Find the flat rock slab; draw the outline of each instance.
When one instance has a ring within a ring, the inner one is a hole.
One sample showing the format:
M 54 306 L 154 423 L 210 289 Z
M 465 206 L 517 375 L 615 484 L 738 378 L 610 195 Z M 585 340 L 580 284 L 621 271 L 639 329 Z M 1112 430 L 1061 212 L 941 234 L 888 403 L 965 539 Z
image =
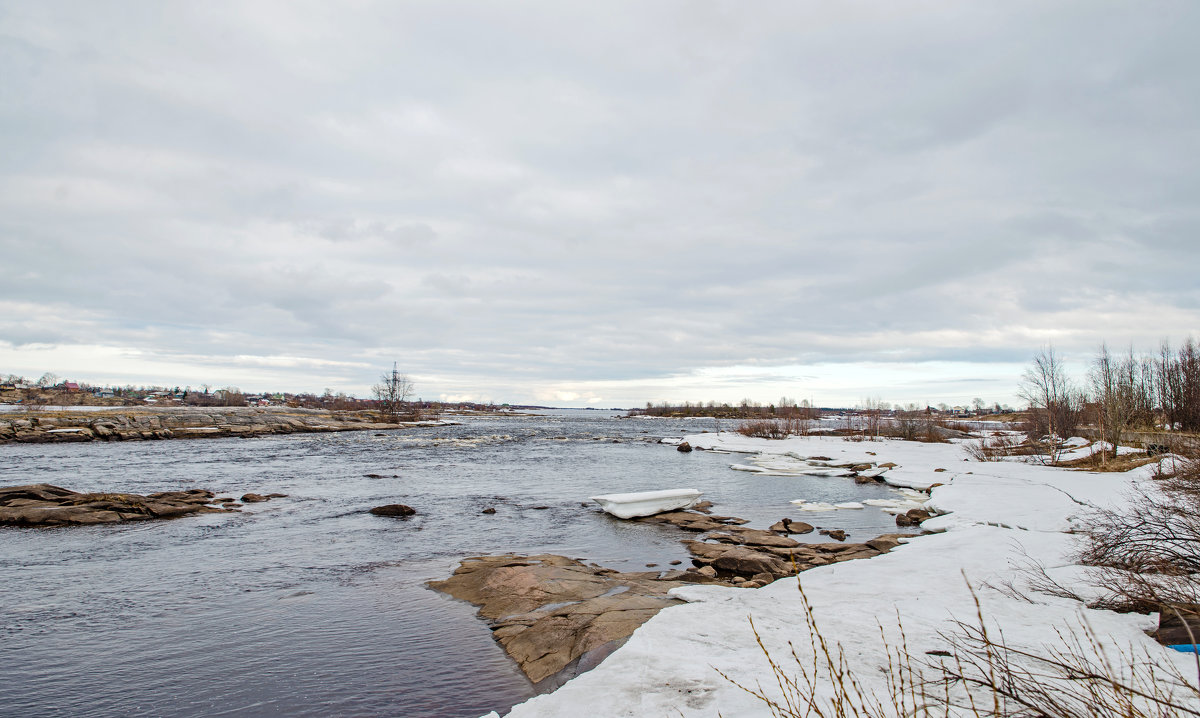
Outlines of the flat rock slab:
M 598 655 L 612 651 L 658 610 L 682 602 L 666 595 L 671 588 L 711 580 L 691 572 L 671 572 L 679 576 L 676 580 L 660 579 L 658 572 L 620 573 L 557 555 L 514 556 L 502 555 L 465 558 L 449 579 L 429 582 L 429 587 L 479 606 L 479 615 L 488 620 L 495 638 L 535 684 Z
M 224 512 L 229 510 L 209 505 L 214 499 L 214 493 L 199 489 L 156 493 L 147 495 L 124 493 L 82 493 L 47 484 L 0 487 L 0 525 L 30 526 L 88 525 L 143 520 L 175 518 L 186 515 L 205 512 Z

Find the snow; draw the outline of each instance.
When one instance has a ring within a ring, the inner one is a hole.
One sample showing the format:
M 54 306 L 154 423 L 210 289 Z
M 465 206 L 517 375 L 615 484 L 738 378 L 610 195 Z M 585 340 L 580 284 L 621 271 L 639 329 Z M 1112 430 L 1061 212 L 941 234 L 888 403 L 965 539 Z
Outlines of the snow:
M 598 503 L 604 511 L 616 517 L 625 519 L 644 516 L 650 516 L 661 512 L 688 508 L 696 503 L 702 493 L 695 489 L 673 489 L 665 490 L 602 495 L 589 498 Z
M 948 648 L 942 634 L 955 630 L 955 621 L 976 623 L 976 596 L 990 628 L 999 628 L 1008 644 L 1043 652 L 1086 624 L 1108 656 L 1137 652 L 1141 657 L 1195 676 L 1190 657 L 1158 645 L 1144 633 L 1154 628 L 1156 618 L 1087 609 L 1078 601 L 1037 593 L 1028 587 L 1026 568 L 1036 561 L 1051 577 L 1086 596 L 1085 569 L 1071 562 L 1075 538 L 1067 532 L 1084 522 L 1088 507 L 1119 505 L 1131 489 L 1146 482 L 1154 467 L 1145 467 L 1123 474 L 1089 473 L 1015 462 L 965 462 L 961 446 L 891 441 L 851 443 L 832 437 L 798 437 L 774 442 L 725 433 L 687 436 L 693 447 L 758 454 L 759 468 L 791 457 L 828 456 L 835 465 L 846 460 L 898 464 L 883 477 L 900 488 L 894 507 L 910 504 L 945 513 L 923 524 L 938 533 L 911 538 L 886 555 L 811 569 L 798 576 L 824 638 L 840 646 L 864 687 L 884 695 L 887 661 L 880 643 L 881 626 L 893 646 L 899 645 L 898 621 L 902 626 L 911 655 Z M 776 684 L 748 621 L 751 617 L 765 647 L 780 661 L 788 655 L 790 641 L 802 660 L 811 654 L 797 578 L 786 578 L 757 590 L 691 585 L 672 592 L 689 603 L 661 611 L 596 669 L 572 679 L 554 693 L 537 696 L 513 708 L 510 718 L 548 718 L 567 715 L 612 716 L 755 717 L 771 715 L 765 705 L 718 674 L 778 696 Z M 1025 590 L 1024 598 L 1014 597 L 1007 586 Z M 928 497 L 917 489 L 934 486 Z

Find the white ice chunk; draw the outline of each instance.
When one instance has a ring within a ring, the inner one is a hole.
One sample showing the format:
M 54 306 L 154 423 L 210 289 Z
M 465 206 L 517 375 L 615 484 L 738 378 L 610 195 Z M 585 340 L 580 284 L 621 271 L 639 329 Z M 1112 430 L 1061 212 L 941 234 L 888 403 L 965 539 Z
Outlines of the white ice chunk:
M 651 515 L 667 511 L 687 508 L 696 503 L 702 492 L 694 489 L 674 489 L 666 490 L 604 495 L 589 497 L 599 504 L 605 512 L 623 519 Z

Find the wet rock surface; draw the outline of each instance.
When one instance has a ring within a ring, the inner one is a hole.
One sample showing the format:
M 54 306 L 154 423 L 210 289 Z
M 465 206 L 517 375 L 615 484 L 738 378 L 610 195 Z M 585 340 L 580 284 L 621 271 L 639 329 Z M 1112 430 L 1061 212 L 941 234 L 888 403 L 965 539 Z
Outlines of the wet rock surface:
M 232 510 L 214 505 L 214 493 L 200 489 L 164 492 L 143 495 L 126 493 L 81 493 L 48 484 L 33 484 L 20 486 L 0 487 L 0 525 L 31 526 L 92 525 L 156 519 L 169 519 L 197 513 L 224 512 Z

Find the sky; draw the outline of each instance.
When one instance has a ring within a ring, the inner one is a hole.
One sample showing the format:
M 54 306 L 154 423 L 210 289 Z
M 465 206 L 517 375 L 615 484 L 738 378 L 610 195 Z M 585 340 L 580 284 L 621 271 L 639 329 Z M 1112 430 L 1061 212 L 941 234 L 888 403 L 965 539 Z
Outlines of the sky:
M 0 373 L 45 373 L 92 383 L 237 386 L 247 391 L 342 391 L 362 396 L 395 361 L 422 398 L 609 407 L 668 401 L 808 399 L 820 406 L 852 406 L 870 398 L 896 403 L 1014 403 L 1021 371 L 1042 347 L 1052 346 L 1080 373 L 1101 343 L 1150 351 L 1200 333 L 1200 4 L 1193 2 L 601 2 L 31 2 L 0 0 Z

